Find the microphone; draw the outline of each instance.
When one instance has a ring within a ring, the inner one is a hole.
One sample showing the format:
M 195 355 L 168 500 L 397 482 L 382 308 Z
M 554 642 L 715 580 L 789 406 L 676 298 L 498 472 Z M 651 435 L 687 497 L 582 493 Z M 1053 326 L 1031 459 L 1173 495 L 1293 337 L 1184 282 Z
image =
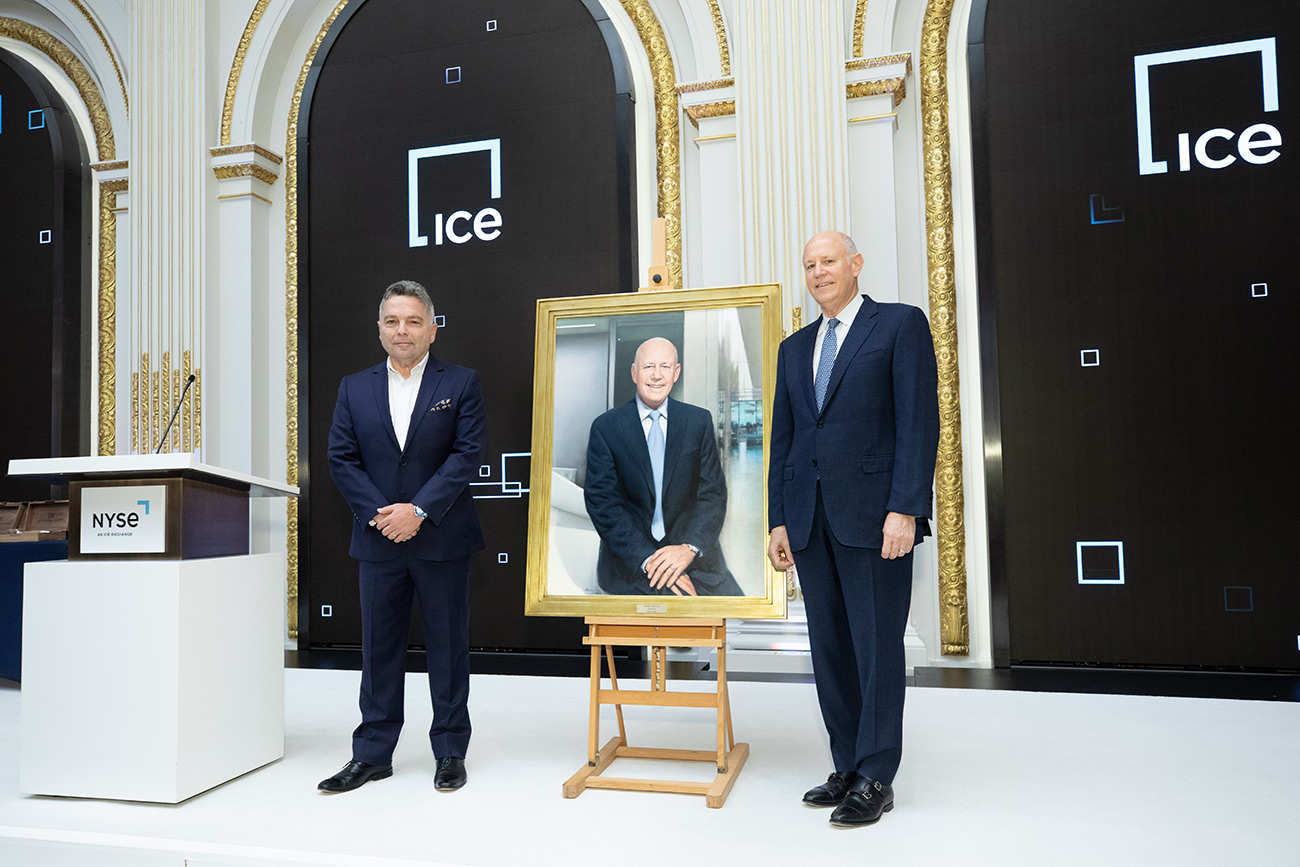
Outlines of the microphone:
M 194 374 L 190 374 L 188 378 L 176 405 L 173 413 L 163 433 L 158 445 L 154 453 L 156 454 L 160 452 L 163 444 L 166 442 L 170 429 L 176 418 L 180 410 L 186 395 L 189 389 L 194 382 L 196 378 Z

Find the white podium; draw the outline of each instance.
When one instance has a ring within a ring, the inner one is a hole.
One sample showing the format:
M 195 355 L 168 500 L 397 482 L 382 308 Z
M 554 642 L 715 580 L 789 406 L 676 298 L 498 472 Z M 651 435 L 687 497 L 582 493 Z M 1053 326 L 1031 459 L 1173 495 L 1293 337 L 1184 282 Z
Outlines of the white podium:
M 285 557 L 281 553 L 190 557 L 169 540 L 163 550 L 135 560 L 130 553 L 94 556 L 29 564 L 25 570 L 19 788 L 22 793 L 166 803 L 177 803 L 284 756 L 283 636 L 285 604 Z M 12 461 L 9 472 L 111 488 L 118 482 L 139 502 L 178 479 L 225 487 L 248 496 L 295 496 L 297 488 L 198 464 L 188 454 Z M 166 526 L 162 535 L 171 540 L 203 536 L 204 509 L 190 515 L 169 497 L 166 521 L 186 521 L 187 527 Z M 223 507 L 223 534 L 228 534 L 230 507 Z M 143 546 L 159 535 L 156 527 L 143 534 Z M 75 497 L 70 522 L 82 521 Z

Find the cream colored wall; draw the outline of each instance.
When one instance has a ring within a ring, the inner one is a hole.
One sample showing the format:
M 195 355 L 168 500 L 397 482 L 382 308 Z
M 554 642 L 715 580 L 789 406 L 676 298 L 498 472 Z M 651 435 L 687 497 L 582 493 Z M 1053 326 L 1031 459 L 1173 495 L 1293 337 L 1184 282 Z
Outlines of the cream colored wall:
M 205 461 L 274 478 L 293 478 L 296 471 L 290 416 L 297 400 L 290 358 L 296 282 L 292 271 L 290 121 L 302 68 L 338 0 L 198 0 L 182 5 L 155 0 L 0 0 L 0 16 L 33 24 L 59 37 L 90 71 L 104 100 L 123 166 L 96 173 L 96 181 L 128 178 L 130 190 L 117 195 L 116 451 L 130 450 L 130 369 L 146 343 L 140 324 L 144 308 L 175 306 L 198 323 L 193 347 L 203 368 L 203 444 Z M 864 286 L 877 297 L 927 306 L 926 243 L 918 63 L 926 0 L 871 0 L 866 6 L 861 58 L 910 55 L 911 62 L 845 70 L 853 55 L 856 0 L 718 0 L 729 54 L 726 69 L 708 0 L 602 0 L 630 59 L 636 102 L 639 249 L 643 265 L 650 263 L 650 225 L 659 195 L 653 72 L 634 19 L 651 12 L 662 28 L 678 85 L 707 84 L 680 94 L 679 165 L 684 283 L 689 287 L 775 280 L 785 286 L 785 323 L 798 306 L 806 324 L 817 314 L 802 285 L 799 260 L 803 239 L 831 226 L 853 232 L 870 265 Z M 991 664 L 979 390 L 964 24 L 971 0 L 956 0 L 949 40 L 949 89 L 964 465 L 967 584 L 971 648 L 969 658 L 940 657 L 935 545 L 919 548 L 908 662 L 912 664 Z M 256 551 L 285 550 L 293 514 L 263 504 Z M 0 43 L 34 61 L 81 106 L 66 74 L 31 46 L 2 36 Z M 906 96 L 896 106 L 893 92 L 848 96 L 846 85 L 867 89 L 894 77 L 905 77 Z M 197 117 L 167 117 L 165 105 L 194 106 Z M 173 44 L 162 48 L 150 35 L 169 27 Z M 187 154 L 167 153 L 179 135 L 185 137 Z M 703 114 L 697 127 L 687 118 L 686 105 Z M 226 101 L 232 70 L 239 72 L 232 100 Z M 84 110 L 79 122 L 90 141 L 92 125 Z

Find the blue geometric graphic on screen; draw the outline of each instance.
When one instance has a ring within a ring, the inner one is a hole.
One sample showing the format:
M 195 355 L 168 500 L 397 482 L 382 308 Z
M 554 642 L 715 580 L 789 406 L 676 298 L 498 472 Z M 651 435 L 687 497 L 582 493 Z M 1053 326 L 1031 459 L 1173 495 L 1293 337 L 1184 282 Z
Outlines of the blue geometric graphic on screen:
M 1082 367 L 1090 367 L 1099 366 L 1100 362 L 1100 356 L 1099 349 L 1085 349 L 1080 351 L 1080 362 Z
M 1253 588 L 1249 586 L 1224 586 L 1224 596 L 1225 612 L 1253 612 Z
M 460 66 L 447 68 L 445 72 L 447 84 L 455 84 L 461 82 L 461 67 Z
M 33 110 L 28 113 L 28 130 L 45 129 L 45 120 L 43 111 L 42 109 Z
M 487 478 L 491 476 L 492 472 L 491 465 L 485 464 L 480 466 L 479 471 L 479 477 L 483 478 Z
M 0 93 L 0 133 L 3 133 L 3 97 Z
M 434 320 L 436 326 L 440 328 L 445 326 L 446 319 L 445 315 L 435 315 Z
M 486 32 L 494 32 L 497 28 L 497 19 L 491 19 L 486 22 Z
M 1119 207 L 1107 208 L 1103 194 L 1090 194 L 1090 216 L 1092 225 L 1125 222 L 1125 212 Z
M 1256 298 L 1263 297 L 1267 297 L 1268 293 L 1268 285 L 1265 281 L 1264 283 L 1252 283 L 1251 288 L 1251 295 Z
M 52 231 L 47 229 L 48 230 L 41 230 L 39 234 L 39 244 L 49 244 L 52 240 Z
M 509 560 L 508 553 L 504 552 L 500 552 L 498 555 L 498 564 L 507 564 Z
M 513 453 L 502 453 L 500 461 L 500 480 L 494 481 L 471 482 L 470 487 L 485 490 L 473 494 L 473 499 L 519 499 L 530 492 L 530 488 L 525 486 L 525 482 L 509 480 L 510 472 L 507 465 L 509 459 L 531 458 L 531 452 L 515 452 Z M 526 460 L 512 462 L 516 465 L 516 472 L 527 480 L 530 469 L 530 462 Z
M 321 605 L 321 616 L 324 618 L 332 617 L 332 605 Z
M 141 505 L 144 506 L 144 512 L 146 516 L 149 515 L 150 500 L 141 500 L 137 501 L 137 505 Z
M 1076 546 L 1077 575 L 1079 584 L 1099 584 L 1122 585 L 1125 581 L 1123 543 L 1119 541 L 1077 541 Z

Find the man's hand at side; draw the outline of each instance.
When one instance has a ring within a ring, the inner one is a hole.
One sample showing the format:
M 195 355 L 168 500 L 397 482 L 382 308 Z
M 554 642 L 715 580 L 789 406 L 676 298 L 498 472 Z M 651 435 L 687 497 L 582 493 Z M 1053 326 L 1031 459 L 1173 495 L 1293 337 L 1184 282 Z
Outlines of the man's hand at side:
M 780 525 L 771 529 L 767 554 L 772 565 L 777 571 L 786 571 L 794 566 L 787 533 L 785 525 Z
M 396 503 L 384 507 L 379 510 L 374 520 L 376 526 L 385 537 L 395 542 L 404 542 L 414 537 L 425 519 L 416 515 L 413 504 L 407 503 Z
M 916 526 L 916 517 L 903 515 L 895 512 L 888 512 L 883 528 L 882 559 L 894 559 L 905 555 L 912 549 L 915 538 Z

